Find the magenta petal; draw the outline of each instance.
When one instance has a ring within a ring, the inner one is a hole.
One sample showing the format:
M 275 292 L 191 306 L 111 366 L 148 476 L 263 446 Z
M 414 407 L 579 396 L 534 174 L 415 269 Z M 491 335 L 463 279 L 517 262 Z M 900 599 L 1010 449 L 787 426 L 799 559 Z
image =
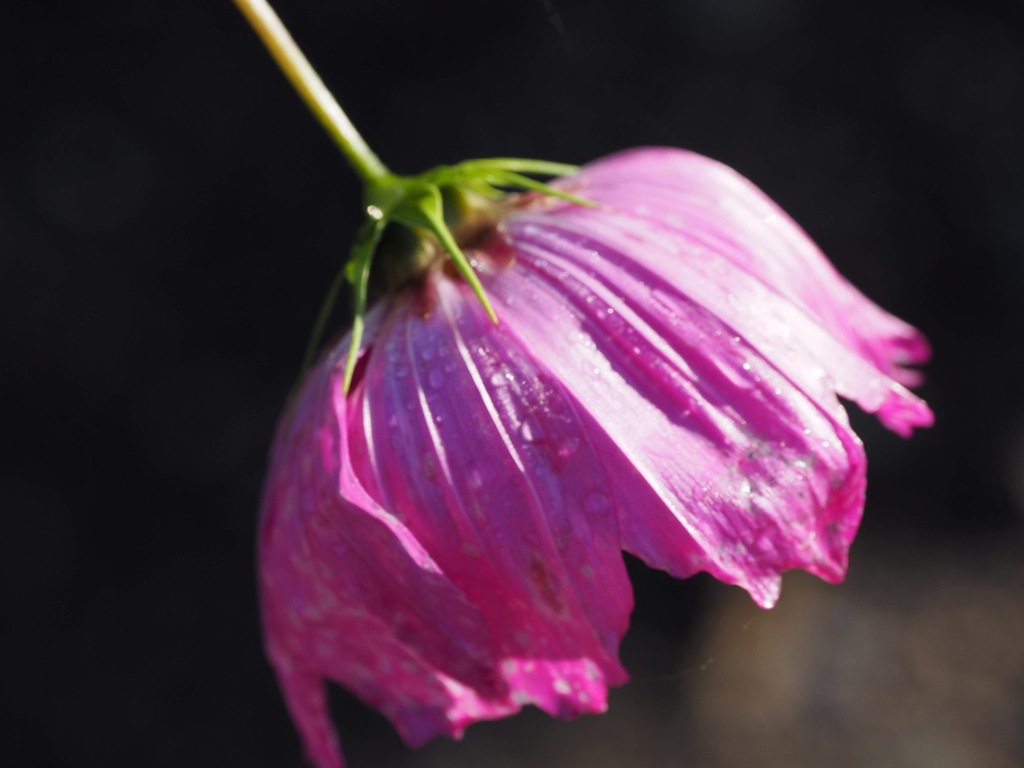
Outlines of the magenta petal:
M 853 400 L 901 435 L 932 422 L 930 409 L 904 387 L 916 374 L 904 367 L 927 359 L 928 345 L 916 330 L 876 307 L 839 276 L 803 232 L 749 182 L 715 162 L 683 151 L 654 149 L 628 152 L 594 164 L 561 183 L 599 205 L 590 208 L 535 198 L 510 214 L 502 231 L 508 241 L 471 252 L 501 323 L 493 326 L 467 284 L 439 269 L 378 307 L 370 318 L 352 393 L 342 394 L 342 370 L 348 339 L 312 371 L 279 430 L 264 499 L 260 541 L 261 592 L 267 648 L 309 756 L 321 768 L 340 768 L 341 756 L 325 707 L 324 680 L 339 682 L 386 715 L 410 744 L 438 734 L 458 735 L 471 722 L 508 715 L 529 702 L 561 717 L 604 710 L 608 688 L 627 679 L 616 654 L 633 604 L 621 549 L 681 578 L 702 570 L 745 589 L 765 608 L 778 599 L 782 571 L 800 567 L 830 581 L 842 580 L 864 503 L 866 457 L 838 397 Z
M 560 717 L 605 710 L 608 686 L 627 679 L 616 655 L 632 606 L 606 474 L 565 392 L 502 328 L 495 329 L 477 304 L 444 277 L 436 279 L 433 311 L 422 317 L 411 302 L 396 306 L 373 337 L 363 379 L 349 400 L 341 395 L 340 359 L 327 360 L 310 375 L 279 442 L 267 488 L 261 552 L 263 598 L 268 649 L 311 758 L 322 767 L 340 764 L 323 708 L 322 678 L 340 682 L 387 715 L 410 744 L 442 732 L 457 736 L 472 721 L 506 715 L 530 702 Z
M 591 258 L 586 267 L 519 242 L 524 270 L 509 270 L 489 290 L 505 305 L 499 310 L 576 396 L 580 410 L 589 414 L 588 433 L 603 446 L 602 453 L 612 478 L 623 548 L 680 577 L 703 569 L 730 583 L 741 584 L 765 607 L 775 602 L 781 571 L 799 566 L 833 581 L 845 573 L 847 549 L 858 524 L 863 501 L 864 461 L 861 445 L 838 415 L 820 408 L 714 316 L 690 304 L 686 316 L 663 309 L 633 311 L 615 292 L 629 290 L 628 277 L 615 273 L 605 279 Z
M 626 676 L 617 660 L 617 645 L 627 627 L 632 598 L 622 560 L 600 456 L 588 442 L 565 390 L 521 347 L 508 325 L 494 326 L 463 286 L 437 275 L 430 285 L 432 308 L 426 316 L 403 310 L 392 312 L 349 411 L 355 466 L 366 484 L 436 558 L 441 569 L 483 613 L 509 690 L 500 715 L 513 705 L 533 702 L 549 712 L 566 715 L 604 709 L 605 684 L 622 682 Z
M 488 691 L 493 687 L 494 673 L 487 634 L 479 613 L 447 579 L 401 523 L 373 502 L 353 479 L 347 465 L 347 435 L 336 415 L 333 396 L 340 391 L 340 375 L 335 366 L 320 366 L 308 378 L 301 395 L 281 426 L 266 487 L 260 535 L 261 592 L 267 652 L 282 684 L 290 710 L 303 735 L 308 755 L 319 766 L 341 766 L 341 760 L 327 716 L 322 677 L 348 685 L 372 704 L 398 717 L 415 708 L 419 715 L 401 723 L 412 736 L 425 737 L 435 729 L 446 728 L 450 714 L 468 706 L 459 686 Z M 394 691 L 402 691 L 404 710 L 393 709 Z
M 815 317 L 827 330 L 897 381 L 909 384 L 918 383 L 918 374 L 899 366 L 921 363 L 931 357 L 928 343 L 917 330 L 878 307 L 844 279 L 793 220 L 755 186 L 727 166 L 697 154 L 667 147 L 623 152 L 586 168 L 586 194 L 688 242 L 712 249 Z

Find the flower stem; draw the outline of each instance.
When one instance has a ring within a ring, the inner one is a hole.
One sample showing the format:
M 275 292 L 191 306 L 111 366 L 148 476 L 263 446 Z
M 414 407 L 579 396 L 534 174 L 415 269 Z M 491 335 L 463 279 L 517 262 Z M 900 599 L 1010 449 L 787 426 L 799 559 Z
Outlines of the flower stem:
M 390 172 L 366 143 L 298 47 L 277 15 L 265 0 L 234 0 L 236 5 L 259 36 L 293 87 L 340 148 L 354 171 L 366 182 L 383 177 Z

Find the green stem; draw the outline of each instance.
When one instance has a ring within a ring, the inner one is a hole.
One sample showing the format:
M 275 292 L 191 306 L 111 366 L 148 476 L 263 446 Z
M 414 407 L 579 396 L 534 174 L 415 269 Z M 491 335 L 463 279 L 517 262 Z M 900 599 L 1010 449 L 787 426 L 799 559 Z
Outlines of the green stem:
M 340 148 L 354 171 L 366 182 L 383 177 L 390 172 L 367 144 L 323 83 L 266 0 L 233 0 L 236 5 L 259 36 L 293 87 Z

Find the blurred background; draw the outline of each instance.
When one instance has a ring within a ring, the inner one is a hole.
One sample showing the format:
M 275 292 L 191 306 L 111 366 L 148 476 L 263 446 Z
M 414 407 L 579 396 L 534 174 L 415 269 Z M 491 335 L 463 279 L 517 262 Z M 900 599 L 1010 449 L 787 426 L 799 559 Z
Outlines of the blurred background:
M 564 724 L 532 711 L 506 721 L 474 725 L 460 744 L 441 739 L 416 752 L 405 748 L 382 718 L 339 690 L 331 695 L 351 767 L 530 766 L 826 766 L 1007 768 L 1024 765 L 1024 349 L 1024 29 L 1010 1 L 817 3 L 812 0 L 520 0 L 513 2 L 278 0 L 277 9 L 377 153 L 399 173 L 477 156 L 522 156 L 580 163 L 625 147 L 653 144 L 687 147 L 720 159 L 755 181 L 799 221 L 845 274 L 874 300 L 926 331 L 936 350 L 921 392 L 937 412 L 937 426 L 903 442 L 857 411 L 851 414 L 869 452 L 869 500 L 846 585 L 829 587 L 801 574 L 787 575 L 778 609 L 760 612 L 742 592 L 702 577 L 678 583 L 631 560 L 638 607 L 622 653 L 634 680 L 612 694 L 609 714 Z M 227 0 L 103 2 L 8 0 L 0 8 L 2 91 L 0 130 L 0 381 L 4 392 L 0 473 L 0 746 L 24 766 L 301 766 L 299 745 L 262 652 L 254 584 L 254 529 L 267 448 L 325 289 L 344 258 L 361 216 L 357 181 Z

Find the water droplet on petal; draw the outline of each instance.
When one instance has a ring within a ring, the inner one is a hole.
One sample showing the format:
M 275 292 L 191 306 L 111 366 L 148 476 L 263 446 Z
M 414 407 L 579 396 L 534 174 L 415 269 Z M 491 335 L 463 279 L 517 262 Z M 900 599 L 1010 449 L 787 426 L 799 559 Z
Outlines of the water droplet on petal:
M 592 491 L 587 496 L 585 500 L 586 509 L 591 513 L 599 515 L 607 514 L 611 509 L 612 505 L 609 496 L 601 491 Z
M 564 438 L 559 442 L 557 452 L 560 458 L 566 459 L 572 456 L 577 450 L 580 443 L 580 439 L 573 435 Z
M 520 428 L 520 435 L 527 443 L 534 443 L 539 441 L 544 438 L 544 433 L 543 429 L 534 416 L 529 416 L 522 424 Z
M 438 369 L 432 369 L 428 375 L 428 381 L 431 387 L 436 388 L 440 388 L 444 382 L 444 376 L 442 371 Z

